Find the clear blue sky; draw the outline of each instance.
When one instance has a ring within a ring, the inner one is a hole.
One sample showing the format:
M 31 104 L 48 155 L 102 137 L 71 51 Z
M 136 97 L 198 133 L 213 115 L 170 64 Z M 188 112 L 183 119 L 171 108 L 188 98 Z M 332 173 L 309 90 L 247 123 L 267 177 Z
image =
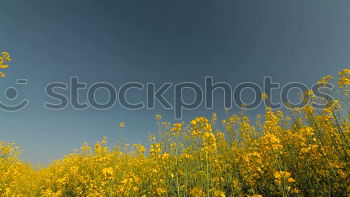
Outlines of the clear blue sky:
M 78 76 L 81 81 L 91 84 L 100 81 L 106 81 L 117 86 L 129 81 L 164 83 L 188 81 L 203 83 L 205 75 L 213 76 L 217 81 L 224 81 L 234 85 L 246 81 L 251 81 L 261 84 L 263 77 L 267 75 L 272 76 L 274 81 L 282 83 L 297 81 L 310 84 L 327 74 L 332 74 L 349 65 L 350 61 L 350 1 L 344 0 L 291 0 L 287 1 L 275 0 L 218 0 L 214 1 L 202 0 L 179 0 L 175 1 L 153 0 L 129 0 L 125 1 L 113 0 L 59 0 L 55 1 L 39 0 L 3 0 L 0 9 L 0 50 L 9 52 L 13 57 L 12 67 L 6 71 L 8 77 L 0 81 L 1 92 L 10 86 L 18 88 L 19 96 L 15 101 L 7 101 L 1 93 L 0 98 L 3 103 L 14 104 L 24 98 L 30 99 L 31 103 L 25 110 L 12 113 L 0 111 L 1 123 L 0 140 L 13 141 L 23 149 L 23 160 L 47 164 L 50 160 L 59 158 L 77 148 L 85 141 L 92 143 L 107 135 L 112 145 L 117 139 L 118 123 L 123 120 L 126 124 L 126 135 L 130 143 L 146 142 L 148 133 L 155 130 L 154 115 L 161 112 L 166 120 L 173 120 L 173 110 L 165 110 L 158 106 L 153 110 L 128 111 L 117 106 L 105 111 L 90 109 L 78 111 L 69 107 L 60 111 L 50 111 L 43 108 L 44 102 L 50 99 L 43 93 L 46 84 L 53 81 L 67 82 L 71 76 Z M 219 112 L 219 119 L 223 108 L 218 92 L 214 110 L 204 110 L 203 107 L 193 111 L 185 111 L 183 118 L 187 120 L 197 115 L 207 115 L 215 111 Z M 15 81 L 20 78 L 27 78 L 29 85 L 16 86 Z M 134 93 L 134 98 L 138 100 L 138 95 Z

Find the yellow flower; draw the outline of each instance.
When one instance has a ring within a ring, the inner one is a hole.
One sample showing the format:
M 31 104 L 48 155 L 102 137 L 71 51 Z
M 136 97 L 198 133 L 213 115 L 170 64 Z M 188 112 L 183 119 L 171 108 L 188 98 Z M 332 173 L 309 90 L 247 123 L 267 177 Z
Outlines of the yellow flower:
M 11 59 L 8 53 L 6 52 L 2 52 L 1 55 L 3 56 L 0 56 L 0 69 L 4 69 L 9 67 L 6 63 L 6 62 L 10 62 L 11 60 Z M 6 77 L 6 75 L 2 72 L 0 72 L 0 77 Z
M 2 56 L 5 58 L 9 57 L 9 53 L 5 52 L 2 52 Z
M 262 93 L 262 99 L 266 100 L 270 98 L 269 97 L 267 93 Z
M 110 167 L 106 167 L 108 168 L 104 168 L 102 171 L 102 174 L 105 176 L 113 176 L 113 168 Z
M 156 114 L 155 119 L 157 120 L 159 120 L 163 117 L 159 114 Z
M 333 77 L 331 75 L 327 75 L 327 76 L 322 77 L 322 79 L 318 81 L 318 85 L 320 86 L 324 86 L 329 83 L 330 83 L 330 82 Z
M 214 191 L 214 197 L 226 197 L 226 196 L 225 192 L 219 190 L 215 190 L 217 191 Z
M 190 194 L 191 197 L 201 197 L 205 196 L 205 194 L 202 190 L 202 189 L 198 187 L 195 187 L 191 189 Z

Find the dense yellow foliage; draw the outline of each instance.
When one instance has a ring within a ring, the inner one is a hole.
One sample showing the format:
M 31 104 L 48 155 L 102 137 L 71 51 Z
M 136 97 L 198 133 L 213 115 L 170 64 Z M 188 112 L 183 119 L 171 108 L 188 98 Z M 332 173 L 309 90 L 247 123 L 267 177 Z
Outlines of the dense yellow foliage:
M 148 150 L 141 144 L 117 146 L 113 148 L 107 147 L 105 138 L 91 147 L 84 143 L 79 152 L 70 154 L 60 161 L 55 161 L 46 168 L 35 170 L 18 160 L 16 148 L 11 144 L 0 144 L 0 190 L 1 196 L 10 196 L 14 194 L 25 196 L 160 196 L 260 196 L 345 196 L 350 189 L 349 168 L 350 163 L 349 158 L 350 124 L 348 119 L 339 120 L 339 113 L 337 109 L 315 112 L 309 107 L 302 110 L 296 110 L 293 115 L 287 116 L 280 111 L 274 112 L 267 108 L 264 121 L 254 126 L 244 114 L 230 116 L 223 121 L 225 131 L 221 132 L 216 127 L 216 114 L 209 120 L 202 117 L 195 118 L 187 125 L 182 123 L 170 124 L 162 121 L 157 117 L 161 134 L 158 138 L 150 136 L 151 145 Z
M 273 111 L 267 107 L 264 118 L 258 116 L 257 121 L 251 121 L 244 111 L 237 115 L 228 116 L 222 121 L 223 127 L 218 126 L 216 113 L 210 118 L 198 117 L 186 124 L 182 123 L 171 124 L 167 122 L 162 122 L 160 114 L 156 116 L 159 130 L 159 136 L 150 136 L 150 147 L 146 148 L 140 144 L 128 145 L 121 142 L 116 147 L 107 147 L 105 138 L 92 147 L 85 143 L 79 152 L 72 153 L 61 160 L 52 162 L 48 167 L 37 170 L 22 162 L 18 158 L 17 148 L 10 144 L 4 143 L 0 144 L 0 196 L 218 196 L 346 196 L 350 191 L 350 121 L 338 102 L 334 102 L 333 106 L 324 110 L 316 110 L 309 106 L 302 109 L 293 109 L 287 115 L 281 111 Z M 345 70 L 340 73 L 339 85 L 342 91 L 347 92 L 350 70 Z M 324 83 L 332 77 L 324 77 L 319 83 Z M 120 127 L 124 128 L 125 124 L 121 122 Z

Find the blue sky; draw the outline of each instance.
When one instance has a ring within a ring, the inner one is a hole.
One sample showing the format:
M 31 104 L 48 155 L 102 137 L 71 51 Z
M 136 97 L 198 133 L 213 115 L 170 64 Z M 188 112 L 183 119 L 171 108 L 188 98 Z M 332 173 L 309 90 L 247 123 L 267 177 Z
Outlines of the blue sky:
M 134 81 L 143 83 L 154 82 L 159 85 L 165 82 L 179 83 L 185 81 L 203 83 L 205 76 L 213 76 L 216 81 L 223 81 L 235 85 L 242 82 L 249 81 L 261 84 L 264 76 L 271 76 L 275 82 L 285 83 L 295 81 L 311 84 L 325 74 L 332 74 L 349 65 L 350 59 L 350 14 L 348 10 L 350 2 L 345 0 L 330 1 L 326 0 L 295 1 L 265 0 L 225 0 L 221 1 L 195 0 L 166 1 L 162 0 L 139 1 L 133 0 L 123 1 L 113 0 L 66 0 L 54 1 L 38 0 L 34 1 L 6 0 L 1 3 L 0 22 L 0 50 L 9 52 L 13 57 L 12 67 L 6 71 L 7 77 L 0 82 L 1 91 L 5 91 L 7 87 L 15 87 L 20 94 L 14 101 L 8 101 L 2 94 L 0 98 L 3 103 L 15 104 L 25 98 L 31 102 L 27 108 L 18 112 L 11 112 L 0 111 L 1 121 L 0 140 L 15 141 L 24 151 L 22 156 L 25 161 L 47 164 L 50 160 L 61 158 L 85 142 L 93 143 L 104 136 L 108 137 L 111 144 L 117 141 L 118 123 L 123 120 L 126 124 L 125 134 L 131 143 L 146 142 L 148 133 L 155 131 L 154 114 L 161 113 L 166 120 L 173 120 L 173 111 L 164 109 L 158 105 L 153 111 L 145 109 L 130 111 L 117 106 L 103 111 L 90 108 L 86 110 L 75 110 L 71 107 L 58 111 L 46 110 L 43 106 L 46 101 L 50 100 L 44 91 L 47 84 L 54 81 L 68 82 L 71 76 L 78 76 L 79 80 L 89 85 L 101 81 L 109 82 L 117 87 L 126 82 Z M 202 107 L 192 111 L 185 111 L 183 116 L 186 121 L 197 115 L 208 115 L 215 111 L 222 117 L 223 106 L 221 94 L 217 93 L 213 110 L 206 110 Z M 16 85 L 16 79 L 28 79 L 28 85 Z M 134 93 L 132 97 L 137 100 L 141 95 Z

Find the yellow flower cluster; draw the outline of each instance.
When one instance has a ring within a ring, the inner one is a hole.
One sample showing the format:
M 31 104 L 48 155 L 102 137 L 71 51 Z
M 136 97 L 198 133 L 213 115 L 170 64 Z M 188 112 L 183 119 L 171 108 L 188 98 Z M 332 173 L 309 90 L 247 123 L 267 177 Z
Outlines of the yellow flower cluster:
M 339 79 L 338 84 L 340 88 L 346 87 L 347 88 L 350 84 L 350 69 L 345 69 L 340 72 L 339 73 L 340 78 Z
M 159 136 L 150 136 L 150 147 L 147 148 L 140 144 L 131 145 L 119 144 L 113 147 L 108 147 L 105 138 L 91 147 L 85 143 L 81 148 L 80 152 L 73 153 L 60 160 L 52 162 L 48 167 L 35 169 L 19 160 L 17 148 L 12 144 L 0 143 L 0 196 L 138 196 L 211 196 L 215 197 L 236 196 L 346 196 L 350 191 L 350 121 L 345 113 L 348 109 L 333 106 L 323 110 L 315 110 L 311 105 L 301 109 L 295 109 L 288 113 L 267 108 L 264 116 L 259 117 L 257 121 L 253 121 L 243 112 L 238 115 L 227 116 L 222 122 L 222 126 L 217 125 L 217 113 L 210 118 L 200 117 L 195 118 L 187 124 L 185 122 L 172 124 L 168 122 L 160 122 L 161 116 L 156 114 Z M 345 76 L 348 71 L 344 72 L 341 76 Z M 124 122 L 120 127 L 125 127 Z M 336 104 L 341 105 L 338 100 Z
M 2 52 L 0 58 L 0 69 L 8 68 L 9 67 L 7 63 L 11 61 L 11 59 L 9 53 L 5 52 Z M 0 72 L 0 77 L 5 77 L 6 75 L 2 72 Z

